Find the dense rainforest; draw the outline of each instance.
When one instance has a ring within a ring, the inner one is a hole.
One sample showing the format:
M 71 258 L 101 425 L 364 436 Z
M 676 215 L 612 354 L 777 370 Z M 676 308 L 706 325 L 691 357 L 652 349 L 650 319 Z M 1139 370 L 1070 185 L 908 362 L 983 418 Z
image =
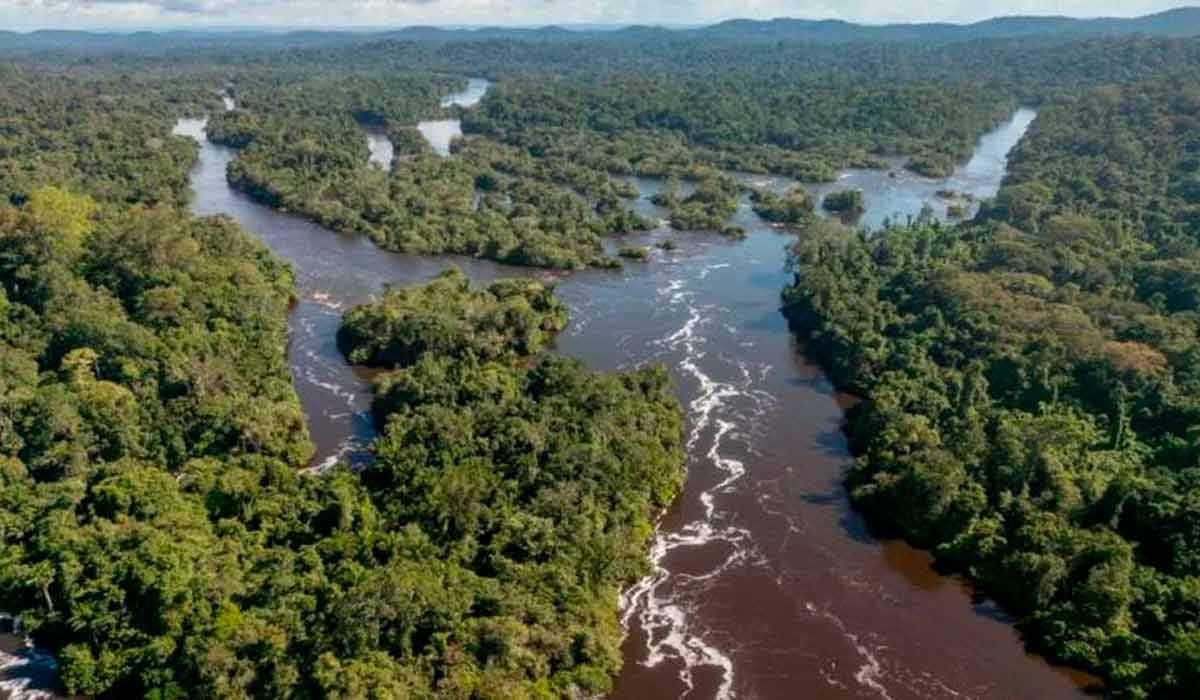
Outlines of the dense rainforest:
M 563 268 L 616 264 L 603 254 L 602 238 L 650 227 L 629 209 L 627 175 L 667 176 L 695 183 L 693 192 L 667 202 L 672 225 L 678 229 L 726 231 L 741 187 L 717 169 L 780 173 L 824 181 L 846 166 L 887 167 L 882 155 L 913 154 L 912 168 L 931 174 L 944 174 L 969 151 L 978 135 L 1007 116 L 1015 105 L 1014 95 L 961 80 L 938 87 L 914 80 L 895 88 L 895 74 L 873 75 L 878 63 L 861 64 L 832 52 L 795 59 L 811 64 L 835 60 L 848 77 L 827 81 L 818 76 L 798 85 L 769 52 L 714 51 L 711 57 L 677 46 L 637 53 L 607 41 L 581 45 L 551 43 L 524 46 L 457 44 L 431 55 L 418 46 L 383 43 L 312 66 L 312 75 L 283 81 L 231 78 L 240 108 L 212 120 L 209 135 L 216 141 L 242 150 L 228 173 L 232 184 L 268 204 L 302 213 L 331 228 L 368 235 L 387 248 L 407 252 L 468 254 L 516 264 Z M 451 158 L 438 158 L 413 129 L 420 116 L 437 117 L 445 111 L 433 102 L 429 85 L 445 87 L 445 75 L 483 64 L 501 81 L 478 108 L 461 113 L 467 137 L 455 144 Z M 360 124 L 383 124 L 396 146 L 398 157 L 389 173 L 369 165 Z M 397 55 L 409 58 L 409 74 L 425 65 L 426 83 L 415 77 L 382 85 L 370 76 L 395 63 Z M 720 83 L 684 70 L 694 61 L 719 72 Z M 369 96 L 383 90 L 396 97 L 390 105 L 372 105 Z M 902 71 L 916 73 L 919 65 L 947 59 L 913 59 Z M 555 76 L 547 66 L 564 66 L 570 78 Z M 648 78 L 639 77 L 639 61 L 651 64 Z M 502 51 L 500 60 L 484 53 Z
M 348 311 L 338 340 L 350 359 L 388 370 L 376 380 L 375 419 L 382 427 L 374 464 L 362 473 L 384 520 L 424 533 L 420 551 L 412 550 L 410 566 L 436 566 L 455 588 L 439 595 L 463 602 L 445 611 L 458 617 L 436 638 L 424 634 L 393 647 L 393 634 L 365 640 L 397 657 L 411 678 L 433 662 L 438 680 L 414 687 L 440 697 L 558 697 L 606 692 L 621 661 L 617 607 L 620 587 L 646 574 L 645 554 L 656 514 L 672 501 L 683 482 L 682 417 L 665 368 L 657 366 L 621 374 L 593 373 L 576 360 L 541 356 L 541 350 L 566 323 L 566 311 L 548 287 L 526 280 L 500 280 L 484 290 L 472 290 L 462 273 L 451 269 L 424 287 L 389 291 L 380 301 Z M 400 653 L 411 649 L 417 657 L 432 656 L 418 664 L 406 664 Z M 371 625 L 387 626 L 389 617 L 371 609 Z M 438 658 L 455 647 L 471 653 Z
M 847 425 L 859 458 L 848 479 L 854 501 L 882 528 L 930 548 L 1012 609 L 1034 648 L 1099 673 L 1119 698 L 1181 698 L 1200 684 L 1200 481 L 1197 391 L 1199 44 L 1143 37 L 819 44 L 753 36 L 734 24 L 710 35 L 631 30 L 612 35 L 345 38 L 139 48 L 18 53 L 0 67 L 0 510 L 0 610 L 20 615 L 37 642 L 56 653 L 69 692 L 106 697 L 575 697 L 606 692 L 619 665 L 618 587 L 644 573 L 652 520 L 681 486 L 681 417 L 662 368 L 603 375 L 545 351 L 567 318 L 552 288 L 513 279 L 474 289 L 455 271 L 348 312 L 338 339 L 349 360 L 379 369 L 373 415 L 381 430 L 369 468 L 303 472 L 312 449 L 284 358 L 292 273 L 230 221 L 184 213 L 196 144 L 169 134 L 175 117 L 210 115 L 209 137 L 237 151 L 227 177 L 254 198 L 404 252 L 457 253 L 555 269 L 614 265 L 604 243 L 655 224 L 632 213 L 630 175 L 667 178 L 658 199 L 676 229 L 724 231 L 744 192 L 734 172 L 771 173 L 824 182 L 848 166 L 885 167 L 896 156 L 917 173 L 944 174 L 1019 103 L 1041 109 L 998 197 L 961 226 L 921 223 L 866 234 L 817 220 L 817 203 L 803 191 L 750 193 L 751 205 L 764 220 L 801 226 L 785 308 L 796 330 L 838 383 L 865 398 Z M 413 129 L 420 119 L 461 116 L 466 135 L 442 158 Z M 496 86 L 470 111 L 442 107 L 438 98 L 481 73 Z M 370 165 L 362 126 L 385 128 L 398 152 L 390 170 Z M 834 211 L 864 205 L 850 192 L 823 203 Z
M 882 528 L 934 549 L 946 566 L 965 571 L 1017 615 L 1031 645 L 1061 660 L 1097 671 L 1118 698 L 1184 698 L 1200 686 L 1200 346 L 1200 190 L 1195 189 L 1200 153 L 1200 82 L 1168 80 L 1109 85 L 1046 105 L 1012 157 L 1011 172 L 999 195 L 974 222 L 952 227 L 933 224 L 893 228 L 869 236 L 822 223 L 793 246 L 795 281 L 785 294 L 786 310 L 807 345 L 842 386 L 866 399 L 852 415 L 848 427 L 858 459 L 848 479 L 853 499 Z
M 390 326 L 383 311 L 355 337 L 386 350 L 361 359 L 393 367 L 381 396 L 378 460 L 363 474 L 339 466 L 317 475 L 303 471 L 313 450 L 285 360 L 286 314 L 292 295 L 292 273 L 228 218 L 195 218 L 183 210 L 196 144 L 169 134 L 175 117 L 220 109 L 221 68 L 171 64 L 131 79 L 117 66 L 13 68 L 0 107 L 3 198 L 0 202 L 0 610 L 21 617 L 23 629 L 57 656 L 67 692 L 102 697 L 565 697 L 606 691 L 619 664 L 618 587 L 643 574 L 652 521 L 682 483 L 681 416 L 663 368 L 602 376 L 569 359 L 538 357 L 567 319 L 550 289 L 510 280 L 475 294 L 445 276 L 407 299 L 423 298 Z M 424 84 L 431 95 L 458 81 Z M 418 345 L 402 345 L 403 333 L 416 330 Z
M 440 357 L 473 357 L 488 361 L 518 359 L 539 353 L 567 325 L 568 312 L 551 290 L 538 282 L 512 279 L 495 282 L 485 290 L 471 290 L 463 274 L 453 269 L 421 289 L 388 289 L 378 302 L 357 308 L 348 313 L 338 335 L 339 347 L 353 364 L 376 366 L 400 366 L 414 364 L 422 355 L 429 354 Z
M 0 65 L 0 77 L 6 88 L 0 95 L 0 187 L 6 198 L 19 204 L 37 186 L 52 186 L 90 195 L 99 200 L 130 204 L 182 204 L 188 196 L 188 172 L 196 156 L 196 144 L 189 139 L 170 138 L 170 129 L 179 113 L 207 111 L 220 103 L 215 94 L 203 87 L 202 76 L 190 81 L 167 82 L 159 75 L 136 78 L 117 70 L 90 70 L 85 67 L 66 72 L 57 67 L 21 67 Z
M 412 253 L 453 253 L 485 257 L 509 263 L 569 269 L 595 265 L 612 265 L 603 255 L 600 236 L 648 228 L 645 222 L 621 205 L 621 197 L 631 194 L 623 183 L 564 161 L 544 162 L 505 145 L 476 138 L 457 146 L 454 158 L 443 158 L 434 153 L 416 130 L 417 114 L 440 115 L 437 95 L 451 91 L 464 80 L 431 74 L 426 77 L 378 85 L 355 74 L 308 78 L 297 85 L 260 88 L 238 82 L 239 110 L 213 118 L 208 135 L 216 142 L 242 149 L 229 172 L 230 182 L 262 202 L 301 213 L 333 229 L 368 235 L 385 248 Z M 370 165 L 362 125 L 384 125 L 397 150 L 397 165 L 389 172 Z M 368 105 L 362 95 L 391 94 L 400 105 Z
M 723 172 L 777 173 L 807 182 L 828 181 L 846 167 L 888 168 L 889 158 L 904 157 L 908 168 L 931 177 L 945 176 L 969 153 L 979 135 L 1009 116 L 1016 105 L 1085 90 L 1099 79 L 1185 72 L 1199 63 L 1194 43 L 1156 40 L 910 45 L 872 44 L 826 47 L 652 38 L 633 35 L 614 40 L 585 35 L 576 41 L 486 40 L 427 44 L 385 41 L 353 48 L 293 50 L 285 63 L 271 54 L 228 69 L 229 88 L 238 98 L 239 109 L 212 118 L 209 138 L 240 150 L 229 172 L 230 183 L 264 203 L 308 216 L 330 228 L 369 236 L 386 248 L 403 252 L 466 254 L 513 264 L 567 269 L 618 264 L 604 252 L 604 239 L 653 225 L 630 211 L 628 175 L 665 177 L 693 184 L 694 192 L 665 201 L 674 228 L 738 233 L 727 225 L 742 188 Z M 453 143 L 451 158 L 437 157 L 415 129 L 418 120 L 460 115 L 466 137 Z M 463 84 L 462 75 L 482 73 L 498 81 L 477 108 L 441 108 L 436 96 Z M 397 157 L 389 172 L 370 165 L 361 126 L 382 126 L 396 145 Z

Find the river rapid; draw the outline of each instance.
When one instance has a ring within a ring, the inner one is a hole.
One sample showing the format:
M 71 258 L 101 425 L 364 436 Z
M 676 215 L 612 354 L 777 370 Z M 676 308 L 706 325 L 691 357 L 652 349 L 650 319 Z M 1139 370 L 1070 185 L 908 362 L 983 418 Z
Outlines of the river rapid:
M 55 659 L 48 652 L 34 648 L 22 632 L 19 621 L 8 615 L 0 613 L 0 700 L 62 700 L 53 690 L 57 685 L 57 665 Z
M 760 221 L 744 196 L 734 221 L 749 233 L 743 241 L 664 228 L 622 239 L 621 244 L 650 245 L 672 238 L 679 247 L 616 271 L 592 270 L 566 274 L 510 267 L 467 258 L 400 255 L 381 250 L 364 237 L 344 235 L 255 203 L 228 185 L 224 172 L 235 152 L 207 141 L 203 120 L 181 120 L 174 132 L 198 139 L 202 153 L 192 176 L 194 213 L 230 215 L 294 268 L 300 298 L 290 314 L 289 361 L 318 451 L 314 469 L 344 460 L 364 464 L 371 437 L 369 373 L 346 365 L 334 340 L 343 310 L 373 298 L 386 285 L 422 282 L 453 264 L 479 282 L 514 274 L 552 281 L 572 312 L 556 351 L 581 358 L 593 367 L 612 371 L 660 361 L 672 370 L 677 395 L 686 411 L 687 485 L 661 522 L 652 550 L 653 574 L 622 594 L 626 662 L 612 695 L 614 699 L 971 698 L 1078 698 L 1090 678 L 1055 668 L 1025 652 L 1011 622 L 988 600 L 977 599 L 960 579 L 936 574 L 929 555 L 899 542 L 874 539 L 847 500 L 841 481 L 852 460 L 840 428 L 848 398 L 835 392 L 820 370 L 805 360 L 779 311 L 786 247 L 796 234 Z M 1021 109 L 1005 124 L 982 138 L 971 160 L 945 180 L 932 180 L 897 171 L 846 171 L 837 183 L 810 188 L 818 195 L 830 189 L 862 188 L 867 202 L 864 226 L 917 215 L 926 203 L 943 219 L 948 205 L 936 193 L 948 188 L 980 197 L 994 196 L 1005 171 L 1005 157 L 1035 116 Z M 452 120 L 422 123 L 421 131 L 444 156 L 460 124 Z M 631 205 L 645 215 L 664 219 L 668 213 L 648 201 L 662 183 L 634 178 L 642 196 Z M 469 91 L 447 98 L 444 104 L 470 106 L 484 96 L 487 81 L 472 81 Z M 370 133 L 373 161 L 386 168 L 392 158 L 381 132 Z M 765 176 L 741 176 L 752 184 L 785 191 L 793 183 Z

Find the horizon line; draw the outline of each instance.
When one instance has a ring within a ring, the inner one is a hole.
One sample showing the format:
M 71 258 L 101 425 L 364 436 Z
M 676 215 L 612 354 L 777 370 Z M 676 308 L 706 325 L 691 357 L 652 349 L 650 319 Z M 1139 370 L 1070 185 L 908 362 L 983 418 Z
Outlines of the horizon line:
M 968 27 L 1000 20 L 1024 19 L 1086 21 L 1129 21 L 1149 18 L 1187 10 L 1200 11 L 1200 5 L 1182 5 L 1160 11 L 1130 16 L 1106 15 L 1076 15 L 1028 12 L 991 16 L 974 20 L 955 20 L 951 19 L 883 22 L 879 23 L 830 17 L 781 16 L 766 18 L 731 16 L 695 23 L 629 22 L 522 23 L 506 24 L 443 23 L 324 25 L 205 23 L 190 25 L 101 25 L 93 27 L 50 26 L 15 29 L 0 29 L 0 33 L 27 34 L 56 31 L 95 34 L 164 33 L 170 32 L 221 33 L 242 33 L 267 32 L 284 34 L 301 32 L 324 33 L 354 32 L 365 33 L 426 29 L 454 32 L 484 31 L 493 29 L 535 31 L 553 29 L 582 32 L 591 31 L 618 31 L 631 28 L 661 29 L 671 31 L 702 29 L 740 21 L 762 23 L 789 21 L 816 23 L 836 23 L 867 28 L 914 27 L 935 25 Z

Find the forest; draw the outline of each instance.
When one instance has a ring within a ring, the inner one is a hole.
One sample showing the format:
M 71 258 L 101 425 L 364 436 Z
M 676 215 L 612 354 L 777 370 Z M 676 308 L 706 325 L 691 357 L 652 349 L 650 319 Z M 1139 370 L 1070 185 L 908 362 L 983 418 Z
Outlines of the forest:
M 1127 77 L 1184 73 L 1198 62 L 1195 43 L 1158 40 L 941 44 L 919 48 L 867 43 L 832 48 L 790 43 L 768 46 L 738 41 L 665 41 L 624 34 L 617 40 L 584 35 L 576 41 L 477 40 L 435 44 L 385 41 L 348 49 L 311 49 L 289 52 L 285 63 L 270 52 L 227 70 L 228 88 L 238 99 L 238 109 L 212 117 L 209 138 L 239 150 L 229 173 L 230 183 L 265 204 L 304 215 L 332 229 L 369 236 L 386 249 L 412 253 L 473 255 L 511 264 L 564 269 L 620 264 L 604 252 L 606 240 L 653 226 L 631 210 L 628 176 L 661 177 L 691 185 L 687 197 L 669 188 L 662 203 L 674 228 L 739 235 L 728 223 L 743 188 L 726 173 L 773 173 L 806 182 L 830 181 L 846 167 L 886 168 L 886 157 L 907 157 L 907 168 L 930 177 L 945 176 L 969 153 L 979 135 L 1008 117 L 1018 103 L 1033 104 L 1086 89 L 1106 74 Z M 419 120 L 460 116 L 466 137 L 455 141 L 451 158 L 437 157 L 414 128 Z M 478 108 L 441 108 L 436 96 L 464 86 L 463 77 L 486 65 L 495 84 Z M 389 172 L 369 165 L 363 125 L 383 126 L 396 146 L 397 157 Z
M 654 521 L 683 485 L 682 415 L 663 367 L 600 374 L 551 351 L 569 316 L 551 286 L 517 279 L 474 288 L 456 270 L 347 312 L 337 339 L 348 360 L 376 371 L 373 417 L 380 430 L 369 468 L 305 472 L 313 448 L 285 359 L 293 273 L 231 220 L 186 214 L 196 143 L 169 134 L 178 116 L 209 116 L 209 138 L 237 151 L 227 178 L 254 199 L 406 253 L 453 253 L 557 270 L 615 266 L 605 246 L 631 262 L 651 257 L 621 235 L 657 225 L 633 213 L 631 175 L 665 178 L 658 202 L 675 230 L 742 234 L 728 223 L 744 196 L 762 219 L 797 227 L 783 307 L 798 336 L 838 385 L 863 398 L 846 425 L 857 458 L 847 486 L 877 528 L 925 547 L 1006 605 L 1034 650 L 1100 675 L 1115 698 L 1183 698 L 1200 685 L 1200 345 L 1200 82 L 1200 44 L 1142 36 L 822 44 L 753 35 L 732 24 L 704 36 L 629 30 L 610 37 L 293 38 L 260 46 L 155 43 L 63 51 L 32 44 L 0 64 L 0 555 L 0 610 L 19 615 L 37 643 L 55 654 L 68 693 L 109 698 L 569 698 L 607 693 L 621 663 L 617 592 L 645 572 Z M 853 231 L 819 214 L 871 205 L 851 190 L 817 203 L 804 190 L 747 192 L 736 175 L 774 173 L 813 183 L 899 156 L 918 174 L 944 175 L 1020 103 L 1040 109 L 999 194 L 970 222 Z M 460 117 L 466 135 L 442 158 L 413 129 L 420 119 Z M 496 85 L 471 111 L 442 107 L 438 99 L 481 72 Z M 390 170 L 370 165 L 363 126 L 385 128 L 398 152 Z
M 366 235 L 390 250 L 414 253 L 457 253 L 514 264 L 567 269 L 618 264 L 604 253 L 603 240 L 652 226 L 630 210 L 628 175 L 667 177 L 692 183 L 691 193 L 666 201 L 674 228 L 734 233 L 727 225 L 742 187 L 721 170 L 783 174 L 809 181 L 830 180 L 844 166 L 885 167 L 883 155 L 911 155 L 910 168 L 932 175 L 943 174 L 968 153 L 978 135 L 1008 116 L 1017 102 L 1013 92 L 959 76 L 933 86 L 921 74 L 936 69 L 946 78 L 954 49 L 932 58 L 913 54 L 881 75 L 879 49 L 859 48 L 850 53 L 789 51 L 790 66 L 766 49 L 639 44 L 637 53 L 622 43 L 591 41 L 518 45 L 491 42 L 451 44 L 432 52 L 422 45 L 383 43 L 348 52 L 312 51 L 293 54 L 284 66 L 267 57 L 230 71 L 229 84 L 239 109 L 212 117 L 209 138 L 239 150 L 228 175 L 232 184 L 261 202 L 304 215 L 332 229 Z M 479 108 L 461 112 L 440 107 L 435 97 L 462 85 L 462 75 L 485 63 L 498 81 Z M 455 142 L 451 158 L 438 158 L 414 129 L 418 120 L 458 115 L 468 136 Z M 390 172 L 369 165 L 361 126 L 383 126 L 398 149 Z M 816 67 L 833 63 L 843 75 L 828 81 Z M 812 65 L 814 77 L 796 83 L 796 67 Z M 402 77 L 379 79 L 400 62 L 407 67 Z M 686 70 L 698 62 L 705 71 L 698 76 Z M 568 76 L 555 75 L 548 67 L 559 66 Z
M 347 346 L 378 348 L 353 357 L 390 369 L 381 379 L 377 459 L 365 473 L 338 466 L 319 475 L 302 470 L 314 451 L 284 356 L 293 273 L 228 218 L 195 218 L 184 211 L 196 143 L 169 135 L 175 117 L 220 110 L 220 68 L 164 66 L 131 79 L 118 67 L 14 69 L 4 95 L 0 220 L 0 607 L 57 658 L 64 691 L 88 697 L 214 698 L 343 697 L 483 698 L 562 697 L 606 692 L 621 661 L 618 589 L 644 573 L 652 521 L 682 484 L 681 413 L 662 367 L 606 376 L 575 361 L 541 354 L 568 318 L 550 288 L 513 280 L 472 292 L 453 273 L 350 314 Z M 432 95 L 456 83 L 418 82 Z
M 466 254 L 516 264 L 569 269 L 614 263 L 603 256 L 600 236 L 649 227 L 621 204 L 621 197 L 629 194 L 627 188 L 605 175 L 563 161 L 545 162 L 501 144 L 476 138 L 457 145 L 453 159 L 437 156 L 414 129 L 419 114 L 439 115 L 438 96 L 457 88 L 462 81 L 431 74 L 380 86 L 356 76 L 307 77 L 299 84 L 276 89 L 238 83 L 239 110 L 215 117 L 208 134 L 216 142 L 242 149 L 229 172 L 230 183 L 264 203 L 304 214 L 330 228 L 369 236 L 384 247 L 402 252 Z M 398 165 L 389 172 L 369 165 L 362 125 L 384 125 L 397 148 Z M 371 105 L 363 95 L 392 95 L 395 104 Z M 348 94 L 346 99 L 330 93 L 333 86 Z
M 374 415 L 383 432 L 375 445 L 376 461 L 362 476 L 384 521 L 421 535 L 420 547 L 406 552 L 404 567 L 435 565 L 455 588 L 444 614 L 452 617 L 441 631 L 409 628 L 407 640 L 386 629 L 393 619 L 372 609 L 371 624 L 384 628 L 362 641 L 397 658 L 406 679 L 419 678 L 432 666 L 434 680 L 416 681 L 412 690 L 442 697 L 565 697 L 606 692 L 621 660 L 617 604 L 620 587 L 646 574 L 645 552 L 656 515 L 673 500 L 683 483 L 682 416 L 664 367 L 653 366 L 622 374 L 593 373 L 576 360 L 542 355 L 546 345 L 567 323 L 567 313 L 550 288 L 527 280 L 501 280 L 474 291 L 460 271 L 452 268 L 425 286 L 387 292 L 381 300 L 347 311 L 338 341 L 351 361 L 387 370 L 375 382 Z M 412 626 L 401 613 L 394 623 Z
M 933 549 L 944 566 L 966 572 L 1017 616 L 1028 641 L 1038 650 L 1101 675 L 1116 698 L 1183 698 L 1200 686 L 1200 379 L 1196 372 L 1200 355 L 1200 246 L 1196 189 L 1200 85 L 1167 80 L 1105 86 L 1047 104 L 1011 158 L 1011 171 L 999 195 L 972 223 L 891 228 L 869 236 L 830 224 L 815 225 L 792 249 L 795 282 L 785 292 L 786 312 L 803 341 L 840 386 L 866 399 L 850 416 L 848 428 L 858 460 L 848 480 L 853 499 L 881 529 Z

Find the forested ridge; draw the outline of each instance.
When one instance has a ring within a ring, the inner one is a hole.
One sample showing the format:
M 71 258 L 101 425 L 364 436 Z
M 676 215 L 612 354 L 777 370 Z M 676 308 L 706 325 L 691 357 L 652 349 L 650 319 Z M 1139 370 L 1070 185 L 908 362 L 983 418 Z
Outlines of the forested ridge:
M 882 529 L 934 549 L 942 562 L 969 575 L 1016 614 L 1030 644 L 1052 657 L 1099 672 L 1115 697 L 1184 698 L 1200 687 L 1200 478 L 1198 356 L 1200 249 L 1195 185 L 1199 152 L 1197 82 L 1166 80 L 1113 84 L 1046 105 L 1012 157 L 1010 177 L 977 221 L 959 226 L 920 225 L 865 235 L 825 225 L 813 229 L 793 247 L 795 281 L 785 294 L 786 311 L 803 340 L 840 385 L 866 399 L 850 416 L 848 428 L 858 458 L 848 480 L 853 499 Z
M 712 42 L 838 44 L 921 42 L 939 44 L 1016 38 L 1060 43 L 1095 37 L 1112 38 L 1138 34 L 1184 37 L 1200 36 L 1200 15 L 1195 8 L 1183 7 L 1138 17 L 1082 19 L 1062 16 L 1032 16 L 1000 17 L 967 24 L 937 23 L 859 24 L 843 21 L 782 18 L 771 20 L 734 19 L 708 26 L 678 29 L 641 25 L 595 29 L 548 26 L 538 28 L 492 27 L 457 29 L 417 25 L 396 30 L 368 31 L 324 30 L 208 32 L 198 31 L 138 32 L 134 34 L 61 30 L 40 30 L 27 33 L 0 30 L 0 51 L 22 54 L 66 53 L 73 56 L 115 51 L 136 54 L 160 55 L 183 49 L 206 51 L 235 49 L 244 52 L 272 52 L 309 47 L 356 46 L 386 40 L 429 43 L 477 43 L 504 40 L 534 40 L 542 42 L 576 42 L 581 39 L 638 44 L 650 41 L 661 43 L 675 40 Z

